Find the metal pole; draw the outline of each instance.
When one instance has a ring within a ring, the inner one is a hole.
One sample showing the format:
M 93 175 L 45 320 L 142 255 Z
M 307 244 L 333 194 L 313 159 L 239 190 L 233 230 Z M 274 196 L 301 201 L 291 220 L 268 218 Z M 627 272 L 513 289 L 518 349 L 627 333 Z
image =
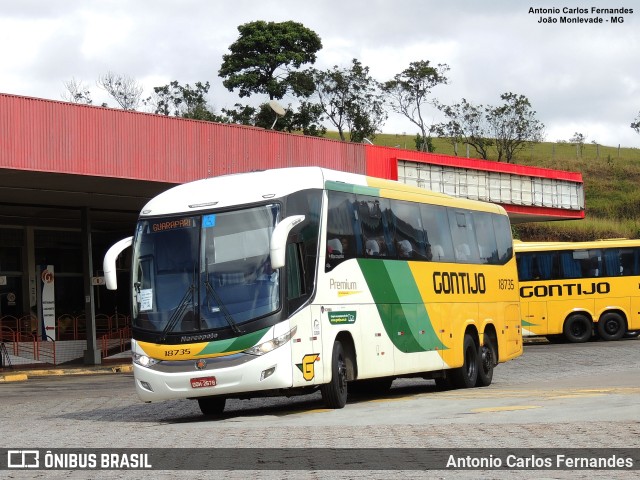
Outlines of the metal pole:
M 87 336 L 87 348 L 84 353 L 84 363 L 88 365 L 97 365 L 101 364 L 101 352 L 97 345 L 96 334 L 95 307 L 92 281 L 92 274 L 93 270 L 92 257 L 91 226 L 90 209 L 87 207 L 83 207 L 81 216 L 82 230 L 83 264 L 83 274 L 85 301 L 86 334 Z

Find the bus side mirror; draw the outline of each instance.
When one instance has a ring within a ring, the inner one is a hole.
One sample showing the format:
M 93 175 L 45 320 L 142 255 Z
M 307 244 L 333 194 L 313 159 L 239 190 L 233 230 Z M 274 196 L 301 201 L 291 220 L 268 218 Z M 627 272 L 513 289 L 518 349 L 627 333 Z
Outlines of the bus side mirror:
M 116 260 L 120 253 L 131 245 L 133 237 L 128 237 L 119 241 L 109 248 L 105 255 L 103 262 L 103 267 L 106 286 L 109 290 L 117 290 Z
M 285 264 L 286 243 L 289 232 L 298 224 L 305 220 L 305 215 L 295 215 L 286 218 L 276 225 L 272 233 L 271 238 L 270 247 L 271 267 L 275 269 L 283 267 Z

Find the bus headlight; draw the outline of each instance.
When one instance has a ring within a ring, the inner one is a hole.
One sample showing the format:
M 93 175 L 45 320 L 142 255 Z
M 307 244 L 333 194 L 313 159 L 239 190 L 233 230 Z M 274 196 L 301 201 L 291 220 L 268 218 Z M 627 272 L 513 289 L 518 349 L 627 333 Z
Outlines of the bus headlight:
M 133 362 L 141 366 L 146 367 L 150 367 L 160 362 L 160 361 L 147 356 L 148 355 L 134 353 L 133 352 L 132 357 Z
M 294 327 L 288 332 L 276 338 L 267 341 L 245 350 L 244 353 L 261 356 L 283 345 L 289 341 L 295 334 L 297 330 L 297 327 Z

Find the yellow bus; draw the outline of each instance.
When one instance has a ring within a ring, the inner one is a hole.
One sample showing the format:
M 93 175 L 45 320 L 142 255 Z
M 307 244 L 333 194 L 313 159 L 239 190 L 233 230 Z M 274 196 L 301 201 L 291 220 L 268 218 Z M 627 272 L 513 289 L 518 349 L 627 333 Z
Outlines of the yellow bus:
M 595 333 L 601 340 L 617 340 L 640 329 L 640 240 L 616 240 L 612 239 L 587 242 L 515 242 L 518 270 L 523 332 L 525 336 L 547 336 L 550 340 L 563 339 L 575 343 L 589 341 Z
M 461 388 L 490 385 L 495 365 L 521 355 L 522 345 L 516 266 L 509 221 L 503 207 L 456 198 L 391 181 L 314 167 L 297 167 L 215 177 L 174 187 L 152 199 L 142 210 L 134 235 L 117 243 L 105 255 L 104 266 L 107 288 L 117 288 L 116 258 L 129 244 L 133 247 L 131 273 L 132 353 L 136 391 L 143 401 L 195 398 L 205 415 L 222 413 L 226 399 L 320 392 L 329 408 L 344 408 L 348 390 L 388 390 L 394 378 L 408 376 L 435 379 L 438 384 Z

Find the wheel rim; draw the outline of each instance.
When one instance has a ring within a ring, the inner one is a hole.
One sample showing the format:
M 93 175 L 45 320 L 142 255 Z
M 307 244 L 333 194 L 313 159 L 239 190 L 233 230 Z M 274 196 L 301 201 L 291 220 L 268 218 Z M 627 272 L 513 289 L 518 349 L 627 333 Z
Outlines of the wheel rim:
M 581 337 L 585 334 L 586 330 L 586 327 L 583 322 L 574 322 L 571 329 L 571 332 L 574 337 Z
M 619 331 L 619 327 L 618 322 L 614 319 L 610 319 L 605 322 L 604 329 L 605 332 L 610 335 L 614 335 Z
M 483 344 L 481 354 L 481 363 L 483 371 L 486 373 L 490 371 L 493 365 L 493 350 L 486 345 Z

